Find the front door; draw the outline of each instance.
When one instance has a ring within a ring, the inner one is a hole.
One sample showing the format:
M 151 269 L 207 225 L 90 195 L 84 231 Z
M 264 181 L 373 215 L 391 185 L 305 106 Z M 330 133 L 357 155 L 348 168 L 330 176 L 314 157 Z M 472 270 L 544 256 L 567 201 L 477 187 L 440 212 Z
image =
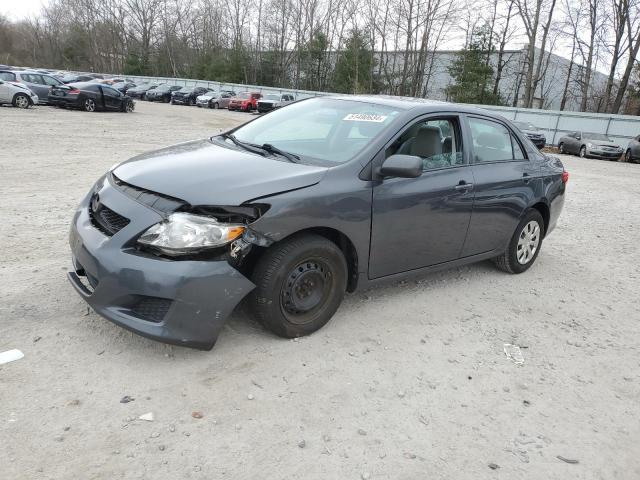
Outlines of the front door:
M 393 154 L 403 154 L 419 156 L 423 161 L 423 174 L 417 178 L 385 178 L 373 188 L 371 239 L 369 266 L 369 278 L 376 278 L 438 264 L 459 258 L 465 239 L 473 207 L 473 175 L 463 146 L 459 116 L 430 116 L 418 120 L 398 135 L 384 153 L 385 158 Z

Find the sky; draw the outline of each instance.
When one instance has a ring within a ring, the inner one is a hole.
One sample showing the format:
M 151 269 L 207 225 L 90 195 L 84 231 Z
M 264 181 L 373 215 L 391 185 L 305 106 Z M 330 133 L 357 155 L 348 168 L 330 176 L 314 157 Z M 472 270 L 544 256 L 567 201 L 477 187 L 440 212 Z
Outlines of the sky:
M 47 4 L 48 0 L 0 0 L 0 13 L 8 17 L 13 20 L 17 20 L 37 14 L 40 10 L 43 4 Z

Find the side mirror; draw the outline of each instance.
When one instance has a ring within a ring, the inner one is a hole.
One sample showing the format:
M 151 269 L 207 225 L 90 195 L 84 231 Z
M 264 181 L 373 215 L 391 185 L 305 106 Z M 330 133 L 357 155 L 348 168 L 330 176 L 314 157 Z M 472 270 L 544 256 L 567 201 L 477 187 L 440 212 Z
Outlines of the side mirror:
M 399 154 L 395 154 L 387 158 L 379 169 L 378 171 L 379 175 L 385 176 L 405 178 L 416 178 L 422 175 L 423 169 L 423 163 L 421 158 L 417 156 Z
M 579 135 L 577 135 L 576 138 L 577 140 L 581 140 L 581 136 Z

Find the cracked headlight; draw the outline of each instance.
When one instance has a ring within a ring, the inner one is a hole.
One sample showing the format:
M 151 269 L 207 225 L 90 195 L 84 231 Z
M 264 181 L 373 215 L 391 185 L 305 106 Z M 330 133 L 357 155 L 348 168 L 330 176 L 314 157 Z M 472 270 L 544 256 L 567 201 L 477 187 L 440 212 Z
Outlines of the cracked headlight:
M 154 248 L 168 255 L 173 256 L 198 252 L 202 250 L 223 246 L 242 235 L 245 230 L 245 226 L 241 224 L 222 223 L 211 217 L 180 212 L 171 214 L 167 219 L 150 227 L 138 238 L 138 243 Z

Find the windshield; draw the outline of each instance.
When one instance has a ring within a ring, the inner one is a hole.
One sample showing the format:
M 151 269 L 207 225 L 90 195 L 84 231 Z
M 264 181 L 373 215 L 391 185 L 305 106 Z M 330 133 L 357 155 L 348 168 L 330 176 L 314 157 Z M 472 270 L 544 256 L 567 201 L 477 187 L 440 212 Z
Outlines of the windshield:
M 164 84 L 155 88 L 156 91 L 168 91 L 170 87 L 169 86 L 169 85 Z
M 537 130 L 537 127 L 536 127 L 532 124 L 528 122 L 519 122 L 515 121 L 517 122 L 513 122 L 516 127 L 523 130 Z
M 593 140 L 610 142 L 611 141 L 606 135 L 602 134 L 585 133 L 584 136 L 585 139 L 589 139 Z
M 189 93 L 193 91 L 194 89 L 194 87 L 185 87 L 187 86 L 180 88 L 178 91 L 186 93 Z
M 343 163 L 351 159 L 360 152 L 394 120 L 400 111 L 391 107 L 358 101 L 323 98 L 315 98 L 289 105 L 238 128 L 233 133 L 239 141 L 256 145 L 270 144 L 280 149 L 299 156 L 303 162 L 306 158 L 312 163 Z

